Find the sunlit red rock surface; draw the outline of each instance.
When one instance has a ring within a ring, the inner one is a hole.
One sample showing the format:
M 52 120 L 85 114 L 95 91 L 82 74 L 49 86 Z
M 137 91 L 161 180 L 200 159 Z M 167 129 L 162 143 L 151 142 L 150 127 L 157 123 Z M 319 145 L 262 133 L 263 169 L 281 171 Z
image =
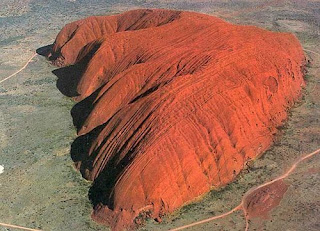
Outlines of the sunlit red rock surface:
M 304 84 L 303 76 L 304 56 L 298 40 L 292 34 L 271 32 L 251 26 L 233 25 L 215 17 L 196 13 L 164 10 L 134 10 L 119 15 L 91 17 L 68 24 L 59 32 L 49 57 L 57 66 L 66 66 L 56 71 L 59 89 L 79 102 L 71 111 L 80 136 L 72 146 L 72 157 L 85 178 L 95 182 L 89 194 L 94 206 L 93 219 L 111 226 L 115 231 L 138 224 L 146 217 L 160 218 L 214 188 L 220 187 L 232 181 L 250 159 L 256 158 L 271 145 L 277 129 L 287 117 L 287 111 L 301 95 L 301 89 Z

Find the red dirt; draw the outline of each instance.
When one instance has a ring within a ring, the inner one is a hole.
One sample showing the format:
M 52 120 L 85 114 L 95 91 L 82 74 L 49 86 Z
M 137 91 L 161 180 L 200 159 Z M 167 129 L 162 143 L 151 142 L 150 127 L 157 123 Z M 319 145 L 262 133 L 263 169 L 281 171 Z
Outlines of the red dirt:
M 256 158 L 270 146 L 278 128 L 287 117 L 287 111 L 301 95 L 301 89 L 304 85 L 303 70 L 305 60 L 302 48 L 295 36 L 291 34 L 270 32 L 256 27 L 233 25 L 215 17 L 196 13 L 165 10 L 134 10 L 120 15 L 92 17 L 66 25 L 58 35 L 50 55 L 55 65 L 66 66 L 66 74 L 60 76 L 60 81 L 69 76 L 74 76 L 74 81 L 65 88 L 75 87 L 75 99 L 81 101 L 72 112 L 77 125 L 81 143 L 87 147 L 73 156 L 77 167 L 87 179 L 96 181 L 90 193 L 95 206 L 92 216 L 96 221 L 109 225 L 116 231 L 138 224 L 146 217 L 161 219 L 164 214 L 171 212 L 214 188 L 221 187 L 232 181 L 250 159 Z
M 249 231 L 249 223 L 250 219 L 255 217 L 262 218 L 267 218 L 272 209 L 278 206 L 287 190 L 289 186 L 284 183 L 284 180 L 292 174 L 300 163 L 311 158 L 320 153 L 320 148 L 310 153 L 302 156 L 292 164 L 290 168 L 280 176 L 270 181 L 264 183 L 256 187 L 252 188 L 243 195 L 241 202 L 239 205 L 228 211 L 219 215 L 178 227 L 170 230 L 171 231 L 176 231 L 181 230 L 199 225 L 226 217 L 232 214 L 237 211 L 242 211 L 246 222 L 245 231 Z
M 267 185 L 262 187 L 247 195 L 243 203 L 244 210 L 246 211 L 246 215 L 248 219 L 255 218 L 269 219 L 269 212 L 274 208 L 278 206 L 281 201 L 283 196 L 286 192 L 289 186 L 285 184 L 283 180 L 279 180 Z

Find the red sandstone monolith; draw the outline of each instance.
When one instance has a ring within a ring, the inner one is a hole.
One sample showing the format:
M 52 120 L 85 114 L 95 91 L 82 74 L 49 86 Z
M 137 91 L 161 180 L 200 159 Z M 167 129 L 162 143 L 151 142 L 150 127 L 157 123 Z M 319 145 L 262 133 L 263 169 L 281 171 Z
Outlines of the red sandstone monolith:
M 267 31 L 253 26 L 234 25 L 215 17 L 197 13 L 166 10 L 134 10 L 119 15 L 91 17 L 68 24 L 59 32 L 50 55 L 54 64 L 78 71 L 67 75 L 75 75 L 74 83 L 69 86 L 76 90 L 75 100 L 86 102 L 82 108 L 87 111 L 78 125 L 78 132 L 86 143 L 87 148 L 82 150 L 75 164 L 86 178 L 96 182 L 91 194 L 95 205 L 92 217 L 97 221 L 109 225 L 115 230 L 130 229 L 147 217 L 158 218 L 177 209 L 212 189 L 223 186 L 231 182 L 244 167 L 246 162 L 257 157 L 271 145 L 278 127 L 282 125 L 287 116 L 288 109 L 299 99 L 304 82 L 303 78 L 304 54 L 297 38 L 293 34 Z

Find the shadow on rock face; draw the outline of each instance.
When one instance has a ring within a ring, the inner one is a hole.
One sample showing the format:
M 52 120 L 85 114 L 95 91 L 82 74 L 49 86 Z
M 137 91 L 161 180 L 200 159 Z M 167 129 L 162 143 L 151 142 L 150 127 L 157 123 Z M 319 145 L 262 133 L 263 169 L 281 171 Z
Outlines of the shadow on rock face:
M 125 167 L 129 165 L 131 161 L 129 155 L 121 160 L 120 163 L 116 164 L 118 161 L 118 155 L 112 156 L 98 176 L 91 174 L 95 170 L 93 170 L 94 162 L 99 154 L 102 150 L 103 145 L 106 141 L 106 139 L 102 141 L 102 145 L 100 145 L 97 149 L 89 151 L 92 149 L 94 143 L 97 139 L 99 135 L 107 125 L 109 121 L 99 126 L 90 132 L 84 135 L 77 137 L 72 144 L 70 154 L 75 166 L 81 173 L 84 178 L 93 182 L 88 194 L 89 199 L 94 207 L 100 204 L 106 205 L 110 208 L 113 208 L 112 192 L 115 184 L 118 178 L 121 174 Z M 91 173 L 86 170 L 90 169 Z
M 86 175 L 85 170 L 86 169 L 91 167 L 93 162 L 96 157 L 96 152 L 95 152 L 90 155 L 88 155 L 90 149 L 92 144 L 99 134 L 104 127 L 106 125 L 101 125 L 90 132 L 84 135 L 77 137 L 74 141 L 71 146 L 70 155 L 76 166 L 80 171 L 84 177 L 84 178 L 89 179 L 90 177 Z
M 112 156 L 101 172 L 99 174 L 97 178 L 95 178 L 91 187 L 89 190 L 89 198 L 94 208 L 98 205 L 103 204 L 101 205 L 105 205 L 110 209 L 114 209 L 114 194 L 113 194 L 116 183 L 123 172 L 132 162 L 131 155 L 128 155 L 118 162 L 119 158 L 117 153 L 115 156 Z M 95 152 L 95 157 L 97 154 Z
M 96 98 L 101 88 L 100 88 L 83 100 L 74 105 L 72 109 L 71 110 L 71 115 L 73 119 L 73 123 L 76 128 L 78 133 L 80 129 L 81 129 L 85 121 L 90 114 L 93 109 L 94 105 L 94 100 L 96 100 Z

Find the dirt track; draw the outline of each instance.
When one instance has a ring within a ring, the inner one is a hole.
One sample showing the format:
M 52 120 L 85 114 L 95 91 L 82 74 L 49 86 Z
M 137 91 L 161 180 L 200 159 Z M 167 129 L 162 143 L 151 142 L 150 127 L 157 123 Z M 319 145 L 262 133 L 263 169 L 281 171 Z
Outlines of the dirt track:
M 33 58 L 37 56 L 37 53 L 34 53 L 25 64 L 24 66 L 12 74 L 7 77 L 3 78 L 5 79 L 0 80 L 0 83 L 2 83 L 7 80 L 13 77 L 17 74 L 24 70 L 33 59 Z
M 227 212 L 220 215 L 216 216 L 200 221 L 196 222 L 183 226 L 177 228 L 171 229 L 171 231 L 175 231 L 182 230 L 188 228 L 218 219 L 225 217 L 239 210 L 242 210 L 245 216 L 246 222 L 246 226 L 245 231 L 249 230 L 249 221 L 250 213 L 245 205 L 248 204 L 248 199 L 252 194 L 256 193 L 260 189 L 264 187 L 267 187 L 273 184 L 278 181 L 280 181 L 288 177 L 296 168 L 301 162 L 314 156 L 315 155 L 320 153 L 320 149 L 317 149 L 317 150 L 313 152 L 303 156 L 294 163 L 288 171 L 287 171 L 282 175 L 275 179 L 270 181 L 251 189 L 244 195 L 240 204 L 231 210 Z

